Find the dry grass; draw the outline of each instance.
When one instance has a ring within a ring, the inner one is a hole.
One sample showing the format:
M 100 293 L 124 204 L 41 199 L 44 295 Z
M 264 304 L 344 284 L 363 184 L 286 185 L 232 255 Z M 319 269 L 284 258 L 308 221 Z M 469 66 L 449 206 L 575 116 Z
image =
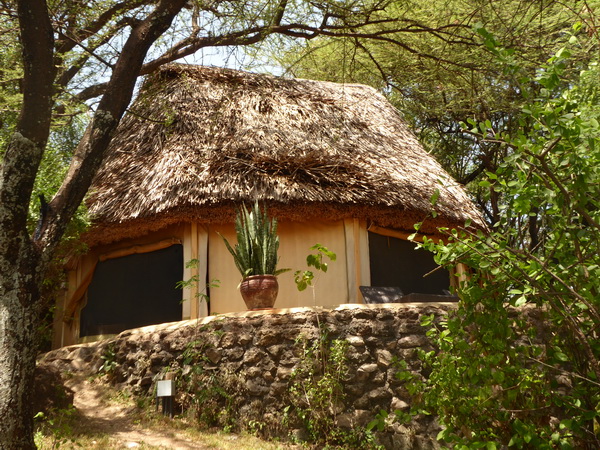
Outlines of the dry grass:
M 129 224 L 139 232 L 160 222 L 164 224 L 190 220 L 221 222 L 230 221 L 233 215 L 233 204 L 257 198 L 270 203 L 270 210 L 281 219 L 318 217 L 333 220 L 348 217 L 368 219 L 379 226 L 392 226 L 409 230 L 432 211 L 431 197 L 439 189 L 439 197 L 435 206 L 438 216 L 429 220 L 429 231 L 434 232 L 436 226 L 461 225 L 468 219 L 483 227 L 480 215 L 463 190 L 421 146 L 392 105 L 371 87 L 282 78 L 224 69 L 174 64 L 166 67 L 148 79 L 113 141 L 107 160 L 94 182 L 88 204 L 97 224 Z
M 202 430 L 184 418 L 170 419 L 155 411 L 154 405 L 146 401 L 140 401 L 97 379 L 77 381 L 79 390 L 76 390 L 76 404 L 79 408 L 58 412 L 38 423 L 38 429 L 35 436 L 36 445 L 41 449 L 86 449 L 90 448 L 103 449 L 124 449 L 128 448 L 143 449 L 261 449 L 267 450 L 289 449 L 294 447 L 286 444 L 265 441 L 254 436 L 246 434 L 225 433 L 218 430 Z M 84 405 L 89 399 L 93 399 L 92 404 Z M 92 395 L 82 395 L 84 389 L 86 394 Z

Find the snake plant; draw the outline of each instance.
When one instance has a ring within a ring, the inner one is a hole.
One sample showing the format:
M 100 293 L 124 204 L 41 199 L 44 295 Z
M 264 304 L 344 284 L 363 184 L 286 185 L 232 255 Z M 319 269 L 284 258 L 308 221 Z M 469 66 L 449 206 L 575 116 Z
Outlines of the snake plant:
M 266 206 L 261 210 L 257 200 L 249 212 L 243 204 L 236 212 L 235 227 L 237 238 L 237 243 L 233 248 L 226 238 L 221 235 L 228 250 L 232 254 L 236 266 L 244 279 L 251 275 L 277 275 L 290 269 L 277 269 L 278 259 L 279 238 L 277 234 L 277 219 L 268 217 Z

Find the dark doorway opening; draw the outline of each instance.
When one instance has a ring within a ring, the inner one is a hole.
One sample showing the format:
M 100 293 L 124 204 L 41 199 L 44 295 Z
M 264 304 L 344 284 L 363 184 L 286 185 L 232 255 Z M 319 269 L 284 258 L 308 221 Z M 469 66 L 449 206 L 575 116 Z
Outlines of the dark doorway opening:
M 423 276 L 438 267 L 433 258 L 433 254 L 423 249 L 415 249 L 415 243 L 396 238 L 369 232 L 370 269 L 371 273 L 371 286 L 383 287 L 392 286 L 400 287 L 403 294 L 418 293 L 444 295 L 449 290 L 450 280 L 448 271 L 440 268 L 426 277 Z
M 118 333 L 124 330 L 154 324 L 182 320 L 182 290 L 176 287 L 176 283 L 183 279 L 183 245 L 173 245 L 167 248 L 151 252 L 131 255 L 99 262 L 94 273 L 93 279 L 88 288 L 86 306 L 82 309 L 80 317 L 80 337 Z

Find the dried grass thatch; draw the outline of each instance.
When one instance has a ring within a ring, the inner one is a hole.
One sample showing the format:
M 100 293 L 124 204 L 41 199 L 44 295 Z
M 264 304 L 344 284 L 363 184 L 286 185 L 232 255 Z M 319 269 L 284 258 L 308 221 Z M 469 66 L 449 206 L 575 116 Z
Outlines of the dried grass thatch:
M 483 228 L 481 216 L 464 191 L 421 146 L 391 104 L 371 87 L 275 77 L 225 69 L 182 65 L 169 65 L 147 79 L 138 98 L 123 121 L 114 139 L 105 162 L 93 184 L 88 206 L 96 224 L 89 237 L 92 241 L 105 242 L 142 233 L 181 221 L 224 222 L 233 220 L 233 204 L 258 199 L 269 202 L 271 212 L 281 219 L 306 220 L 313 218 L 335 220 L 352 217 L 367 219 L 378 225 L 409 230 L 432 211 L 430 199 L 438 188 L 440 193 L 435 209 L 439 216 L 427 220 L 422 231 L 434 234 L 437 226 L 461 226 L 468 218 Z

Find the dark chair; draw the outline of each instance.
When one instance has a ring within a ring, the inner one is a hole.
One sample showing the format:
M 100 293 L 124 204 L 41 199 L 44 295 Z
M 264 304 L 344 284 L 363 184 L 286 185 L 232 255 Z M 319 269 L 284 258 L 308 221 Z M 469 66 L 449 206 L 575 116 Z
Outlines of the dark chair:
M 402 297 L 402 303 L 423 302 L 457 302 L 459 299 L 459 297 L 455 295 L 442 295 L 419 293 L 411 293 Z
M 403 294 L 402 290 L 398 287 L 393 286 L 389 287 L 358 286 L 366 304 L 396 303 L 402 303 Z

